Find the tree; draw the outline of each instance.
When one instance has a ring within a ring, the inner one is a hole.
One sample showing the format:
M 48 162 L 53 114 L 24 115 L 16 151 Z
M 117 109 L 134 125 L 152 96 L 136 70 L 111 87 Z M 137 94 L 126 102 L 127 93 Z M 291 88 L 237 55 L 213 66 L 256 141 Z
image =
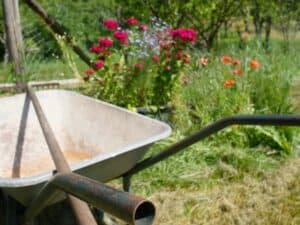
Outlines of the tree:
M 125 16 L 134 15 L 138 17 L 142 17 L 149 20 L 151 16 L 158 17 L 173 27 L 185 26 L 189 27 L 190 26 L 196 29 L 200 38 L 198 44 L 204 45 L 208 50 L 212 48 L 219 34 L 221 27 L 229 21 L 236 13 L 241 6 L 242 1 L 228 0 L 207 0 L 203 1 L 193 0 L 189 0 L 185 1 L 181 0 L 166 1 L 154 0 L 146 0 L 142 1 L 136 0 L 131 0 L 127 1 L 121 0 L 116 0 L 116 4 L 122 5 L 123 13 Z M 140 11 L 136 11 L 137 8 Z

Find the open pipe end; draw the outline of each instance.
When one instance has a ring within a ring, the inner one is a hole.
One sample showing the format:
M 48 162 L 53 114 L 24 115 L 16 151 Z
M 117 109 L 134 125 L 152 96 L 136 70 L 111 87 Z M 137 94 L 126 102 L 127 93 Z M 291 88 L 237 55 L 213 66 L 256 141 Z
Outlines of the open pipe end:
M 154 222 L 156 211 L 155 207 L 153 203 L 149 201 L 142 201 L 136 208 L 134 214 L 134 225 L 150 225 Z

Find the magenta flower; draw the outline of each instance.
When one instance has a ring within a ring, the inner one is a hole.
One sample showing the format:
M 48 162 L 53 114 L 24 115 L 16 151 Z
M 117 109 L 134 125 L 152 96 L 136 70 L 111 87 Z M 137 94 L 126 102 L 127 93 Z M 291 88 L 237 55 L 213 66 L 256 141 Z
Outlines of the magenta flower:
M 113 41 L 109 38 L 100 38 L 98 41 L 99 45 L 104 48 L 108 48 L 113 46 Z
M 175 41 L 179 39 L 180 39 L 185 42 L 195 42 L 197 38 L 197 33 L 194 29 L 188 28 L 180 28 L 173 30 L 169 30 L 168 32 L 171 36 Z
M 101 53 L 104 49 L 104 47 L 96 45 L 92 46 L 89 50 L 91 51 L 89 52 L 96 53 Z
M 100 69 L 104 67 L 104 61 L 102 60 L 98 60 L 95 64 L 95 68 Z
M 136 26 L 139 22 L 136 18 L 132 17 L 131 17 L 127 19 L 126 23 L 131 26 Z
M 116 20 L 112 19 L 107 19 L 103 21 L 103 24 L 107 29 L 112 30 L 116 30 L 118 27 L 118 22 Z
M 89 69 L 85 71 L 85 74 L 90 76 L 90 75 L 94 74 L 95 71 L 93 69 Z
M 116 31 L 113 36 L 114 36 L 115 39 L 119 41 L 124 45 L 127 45 L 128 43 L 128 35 L 126 31 L 125 31 L 119 30 L 121 31 Z

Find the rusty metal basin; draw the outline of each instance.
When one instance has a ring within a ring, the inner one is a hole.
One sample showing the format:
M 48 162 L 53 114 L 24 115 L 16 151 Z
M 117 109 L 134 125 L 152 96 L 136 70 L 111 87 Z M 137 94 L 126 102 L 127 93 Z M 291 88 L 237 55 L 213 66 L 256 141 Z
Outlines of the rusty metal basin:
M 43 109 L 64 154 L 73 171 L 99 181 L 105 182 L 117 177 L 129 170 L 141 159 L 151 144 L 170 135 L 171 131 L 169 126 L 161 122 L 131 112 L 107 103 L 84 96 L 71 91 L 59 90 L 49 90 L 36 92 Z M 52 161 L 49 151 L 33 107 L 24 93 L 10 97 L 0 97 L 0 188 L 24 205 L 28 204 L 43 185 L 52 175 L 55 167 Z

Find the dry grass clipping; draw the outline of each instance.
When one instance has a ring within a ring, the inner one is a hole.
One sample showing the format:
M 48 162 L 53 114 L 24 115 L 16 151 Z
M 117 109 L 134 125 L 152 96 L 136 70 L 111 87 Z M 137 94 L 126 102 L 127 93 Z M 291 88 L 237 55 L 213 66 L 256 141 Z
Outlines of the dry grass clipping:
M 151 196 L 151 199 L 157 207 L 158 216 L 155 224 L 164 225 L 176 225 L 203 224 L 208 225 L 213 224 L 228 225 L 232 224 L 239 225 L 253 225 L 257 224 L 262 225 L 266 224 L 273 225 L 296 225 L 300 225 L 300 158 L 288 160 L 283 166 L 269 174 L 266 174 L 264 179 L 260 181 L 255 178 L 247 177 L 242 181 L 238 183 L 224 183 L 211 190 L 200 190 L 196 192 L 189 192 L 185 190 L 180 190 L 171 192 L 167 191 L 161 191 Z

